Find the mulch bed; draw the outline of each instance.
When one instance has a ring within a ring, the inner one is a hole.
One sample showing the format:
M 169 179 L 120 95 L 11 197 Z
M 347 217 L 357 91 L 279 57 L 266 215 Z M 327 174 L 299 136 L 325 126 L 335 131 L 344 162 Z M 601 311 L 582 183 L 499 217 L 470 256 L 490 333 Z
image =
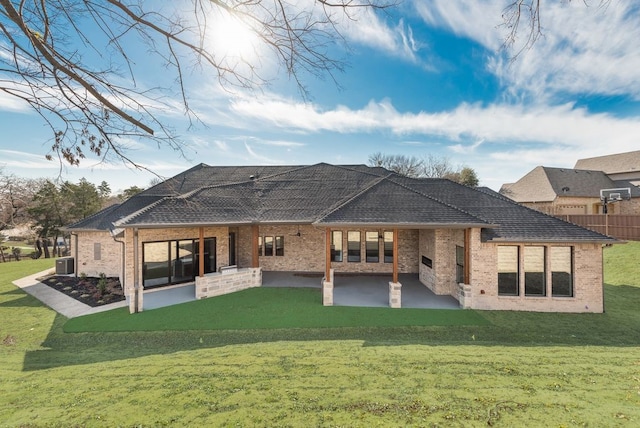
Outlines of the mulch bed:
M 106 277 L 103 278 L 95 277 L 55 276 L 48 277 L 39 279 L 40 282 L 77 300 L 90 306 L 94 307 L 125 300 L 123 290 L 118 278 Z

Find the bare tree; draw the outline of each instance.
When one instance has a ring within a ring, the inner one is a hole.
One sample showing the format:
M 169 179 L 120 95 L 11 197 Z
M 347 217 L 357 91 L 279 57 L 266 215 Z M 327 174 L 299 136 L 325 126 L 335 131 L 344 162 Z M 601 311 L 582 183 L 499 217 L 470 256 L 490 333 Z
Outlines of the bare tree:
M 439 178 L 445 178 L 455 173 L 456 171 L 452 165 L 450 160 L 446 157 L 438 157 L 431 155 L 429 155 L 425 158 L 423 163 L 424 167 L 421 175 L 424 177 Z
M 412 177 L 420 177 L 424 168 L 423 161 L 415 156 L 393 155 L 384 154 L 380 152 L 377 152 L 369 156 L 368 163 L 371 166 L 381 167 L 405 176 Z
M 0 168 L 0 230 L 10 228 L 20 224 L 28 222 L 30 219 L 27 209 L 35 193 L 38 189 L 39 185 L 38 181 L 18 177 L 13 174 L 5 174 Z
M 516 0 L 509 3 L 504 9 L 502 15 L 503 22 L 502 27 L 507 28 L 507 33 L 504 43 L 504 47 L 509 48 L 515 48 L 515 52 L 512 56 L 513 61 L 524 51 L 531 48 L 543 35 L 543 28 L 541 14 L 542 9 L 540 0 Z M 599 8 L 606 8 L 611 0 L 595 0 Z M 581 0 L 587 6 L 591 6 L 589 0 Z M 570 2 L 573 0 L 559 0 L 557 1 Z
M 182 144 L 160 118 L 162 109 L 175 110 L 166 97 L 171 88 L 145 86 L 135 67 L 141 51 L 131 41 L 144 42 L 153 58 L 164 63 L 163 75 L 175 79 L 185 113 L 192 121 L 198 118 L 190 106 L 187 79 L 192 65 L 203 67 L 225 87 L 257 88 L 264 83 L 256 64 L 241 58 L 234 62 L 210 49 L 208 38 L 214 24 L 211 14 L 222 13 L 241 22 L 269 49 L 303 91 L 302 74 L 331 75 L 342 68 L 342 61 L 329 55 L 329 46 L 343 40 L 339 28 L 340 19 L 354 19 L 356 11 L 364 8 L 379 10 L 391 6 L 396 0 L 313 0 L 303 4 L 278 0 L 192 0 L 187 9 L 182 2 L 165 2 L 102 0 L 0 0 L 0 91 L 24 102 L 39 114 L 50 127 L 52 135 L 51 149 L 47 156 L 74 165 L 91 153 L 101 158 L 114 157 L 140 167 L 127 156 L 125 139 L 146 138 L 180 151 Z

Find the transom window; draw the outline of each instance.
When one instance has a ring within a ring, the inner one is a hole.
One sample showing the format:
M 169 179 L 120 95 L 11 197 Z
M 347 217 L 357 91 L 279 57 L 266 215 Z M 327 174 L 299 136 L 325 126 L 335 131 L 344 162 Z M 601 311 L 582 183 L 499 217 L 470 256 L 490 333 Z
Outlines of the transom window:
M 259 256 L 284 256 L 284 236 L 258 236 L 258 252 Z

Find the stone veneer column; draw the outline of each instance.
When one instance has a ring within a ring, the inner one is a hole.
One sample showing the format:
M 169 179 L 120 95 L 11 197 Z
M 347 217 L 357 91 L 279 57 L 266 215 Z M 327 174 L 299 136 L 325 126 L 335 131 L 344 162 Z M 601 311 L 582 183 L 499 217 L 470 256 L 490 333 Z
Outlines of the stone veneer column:
M 398 282 L 389 282 L 389 306 L 392 308 L 401 308 L 401 289 L 402 285 Z
M 334 300 L 333 302 L 334 280 L 334 270 L 330 268 L 330 274 L 328 280 L 325 277 L 323 280 L 323 306 L 333 306 Z

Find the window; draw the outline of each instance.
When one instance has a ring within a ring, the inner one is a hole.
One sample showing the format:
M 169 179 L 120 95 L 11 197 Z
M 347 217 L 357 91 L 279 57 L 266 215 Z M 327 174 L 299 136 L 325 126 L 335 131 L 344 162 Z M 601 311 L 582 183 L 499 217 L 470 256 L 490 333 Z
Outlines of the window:
M 497 250 L 498 276 L 498 294 L 506 296 L 515 296 L 519 295 L 519 247 L 515 246 L 499 246 Z
M 349 231 L 347 234 L 347 238 L 348 262 L 361 262 L 360 234 L 361 235 L 359 231 Z
M 155 242 L 143 242 L 143 286 L 146 288 L 192 281 L 199 272 L 199 239 L 188 239 L 186 240 L 178 240 Z M 216 272 L 216 238 L 206 238 L 204 242 L 204 273 Z
M 264 245 L 263 242 L 263 238 L 264 237 L 260 236 L 258 238 L 258 255 L 261 256 L 264 254 L 263 249 Z
M 101 243 L 94 243 L 94 260 L 101 260 Z
M 275 239 L 275 255 L 278 256 L 284 256 L 284 236 L 276 236 Z
M 456 283 L 464 283 L 465 280 L 464 275 L 464 247 L 456 246 Z
M 378 232 L 369 232 L 365 232 L 365 238 L 366 262 L 371 263 L 378 263 L 380 259 L 379 254 L 379 237 Z
M 393 263 L 393 243 L 394 235 L 392 231 L 385 231 L 383 235 L 384 237 L 384 263 Z
M 336 262 L 343 262 L 343 241 L 342 243 L 343 236 L 342 231 L 332 231 L 331 238 L 331 261 Z
M 524 266 L 525 296 L 546 296 L 546 280 L 545 257 L 545 247 L 539 246 L 526 246 L 524 249 Z
M 552 290 L 552 296 L 567 297 L 573 297 L 573 247 L 551 247 L 549 250 Z
M 270 236 L 265 236 L 264 239 L 264 255 L 267 256 L 273 256 L 274 254 L 273 250 L 274 250 L 273 244 L 273 240 L 274 238 Z

